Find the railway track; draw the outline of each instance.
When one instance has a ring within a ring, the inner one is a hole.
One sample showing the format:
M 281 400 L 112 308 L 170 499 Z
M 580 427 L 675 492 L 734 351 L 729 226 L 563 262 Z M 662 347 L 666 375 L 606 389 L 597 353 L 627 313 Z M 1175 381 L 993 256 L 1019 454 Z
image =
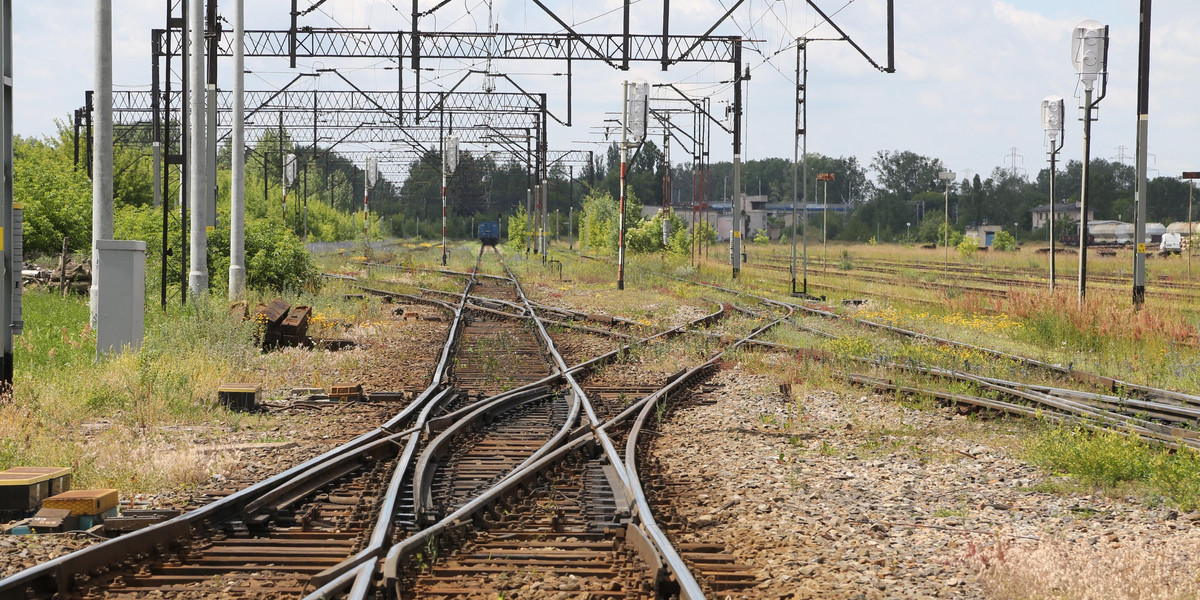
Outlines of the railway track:
M 40 565 L 0 581 L 0 598 L 260 597 L 287 598 L 446 597 L 511 590 L 516 577 L 552 571 L 563 575 L 559 590 L 585 590 L 597 597 L 704 598 L 721 572 L 745 572 L 745 582 L 753 582 L 753 570 L 731 564 L 721 548 L 676 548 L 659 527 L 625 455 L 636 447 L 640 418 L 674 394 L 685 394 L 715 367 L 719 352 L 696 368 L 654 381 L 608 384 L 599 378 L 583 388 L 575 378 L 618 359 L 631 344 L 571 366 L 556 351 L 541 314 L 588 333 L 643 344 L 659 343 L 721 319 L 724 309 L 650 337 L 633 339 L 627 323 L 611 322 L 609 330 L 576 323 L 587 315 L 530 303 L 514 278 L 478 276 L 478 263 L 456 302 L 407 296 L 451 311 L 453 321 L 430 386 L 408 406 L 379 427 L 319 457 L 172 520 Z
M 848 270 L 841 269 L 838 264 L 810 257 L 810 275 L 826 275 L 831 267 L 840 279 L 848 278 L 866 283 L 891 284 L 901 280 L 906 286 L 941 292 L 949 288 L 962 292 L 995 298 L 1006 298 L 1010 289 L 1044 289 L 1048 284 L 1047 274 L 1042 269 L 968 265 L 935 261 L 926 263 L 859 257 L 854 259 L 854 267 Z M 1200 284 L 1176 281 L 1161 277 L 1153 277 L 1149 285 L 1157 289 L 1155 296 L 1171 301 L 1193 303 L 1200 299 Z M 790 258 L 766 256 L 745 267 L 749 269 L 756 268 L 772 272 L 790 272 Z M 1099 289 L 1123 290 L 1129 283 L 1128 278 L 1091 274 L 1087 281 Z M 1071 285 L 1077 275 L 1068 269 L 1060 269 L 1058 279 L 1062 285 Z M 835 287 L 813 282 L 811 277 L 808 285 L 822 289 L 838 289 Z M 921 279 L 922 274 L 935 279 L 928 281 Z
M 1072 383 L 1078 387 L 1063 387 L 980 376 L 961 370 L 916 364 L 891 362 L 878 357 L 840 356 L 821 350 L 748 340 L 743 343 L 795 353 L 799 358 L 830 363 L 848 381 L 877 390 L 936 398 L 947 403 L 958 403 L 1009 413 L 1077 424 L 1093 430 L 1111 429 L 1133 434 L 1147 441 L 1173 448 L 1200 448 L 1200 435 L 1195 430 L 1200 421 L 1200 397 L 1193 395 L 1109 378 L 994 350 L 935 337 L 891 326 L 858 319 L 849 319 L 856 324 L 903 337 L 965 348 L 1041 371 Z M 768 304 L 793 308 L 808 316 L 835 319 L 845 319 L 827 311 L 750 295 Z M 944 388 L 911 383 L 912 376 L 963 385 L 975 393 L 948 392 Z M 821 336 L 836 339 L 836 335 L 789 320 L 790 325 Z M 860 365 L 864 371 L 853 371 L 844 366 L 847 361 Z M 730 293 L 737 291 L 710 284 L 700 284 Z

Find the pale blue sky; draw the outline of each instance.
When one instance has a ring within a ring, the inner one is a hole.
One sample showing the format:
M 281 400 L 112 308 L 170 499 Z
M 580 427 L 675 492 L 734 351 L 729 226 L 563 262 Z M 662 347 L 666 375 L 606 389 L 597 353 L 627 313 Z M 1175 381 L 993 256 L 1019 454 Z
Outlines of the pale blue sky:
M 878 150 L 907 149 L 938 157 L 959 172 L 989 173 L 993 167 L 1007 165 L 1011 147 L 1024 157 L 1016 163 L 1033 175 L 1045 163 L 1038 109 L 1044 95 L 1060 94 L 1073 106 L 1077 86 L 1069 58 L 1070 30 L 1081 20 L 1092 17 L 1112 25 L 1111 83 L 1094 135 L 1094 157 L 1117 157 L 1119 145 L 1134 148 L 1138 1 L 1132 0 L 903 0 L 897 3 L 897 74 L 878 74 L 845 43 L 813 43 L 809 59 L 809 151 L 857 156 L 866 164 Z M 16 130 L 24 135 L 49 135 L 55 118 L 64 118 L 80 104 L 92 80 L 92 1 L 15 2 Z M 812 30 L 816 16 L 797 0 L 747 0 L 735 20 L 717 31 L 730 36 L 740 30 L 761 41 L 744 54 L 754 73 L 747 94 L 746 158 L 792 155 L 794 52 L 786 49 L 795 35 L 830 36 L 827 26 Z M 1194 0 L 1155 1 L 1150 130 L 1151 166 L 1165 176 L 1200 167 L 1194 142 L 1200 134 L 1200 117 L 1196 113 L 1200 56 L 1200 17 Z M 551 147 L 566 148 L 575 140 L 597 140 L 588 127 L 602 123 L 605 111 L 618 111 L 620 80 L 639 76 L 651 82 L 682 82 L 683 87 L 728 98 L 729 67 L 685 67 L 664 74 L 651 64 L 623 74 L 593 62 L 576 66 L 575 128 L 551 130 Z M 164 23 L 165 0 L 113 0 L 116 17 L 115 79 L 119 89 L 147 89 L 150 77 L 149 30 Z M 306 24 L 408 30 L 408 1 L 329 0 Z M 882 0 L 819 0 L 826 12 L 842 11 L 835 19 L 878 58 L 884 58 Z M 532 91 L 547 91 L 554 109 L 565 113 L 565 80 L 548 74 L 564 70 L 561 64 L 509 62 L 495 65 Z M 563 17 L 586 31 L 615 31 L 619 26 L 619 0 L 547 2 Z M 552 31 L 558 29 L 531 1 L 494 0 L 494 11 L 502 31 Z M 487 21 L 487 0 L 456 0 L 422 24 L 463 31 L 484 29 Z M 701 32 L 723 11 L 721 0 L 672 0 L 672 22 L 675 32 Z M 286 29 L 288 0 L 250 0 L 249 28 Z M 285 62 L 250 62 L 249 88 L 272 89 L 293 77 Z M 641 33 L 660 32 L 661 2 L 643 0 L 634 4 L 634 28 Z M 369 69 L 372 63 L 357 60 L 353 79 L 365 88 L 394 85 L 394 73 Z M 1072 119 L 1067 125 L 1066 159 L 1080 156 L 1081 123 Z M 428 89 L 457 79 L 454 72 L 470 65 L 444 64 L 441 72 L 428 74 Z M 729 160 L 730 145 L 714 133 L 713 159 Z M 424 9 L 434 6 L 434 0 L 422 0 Z

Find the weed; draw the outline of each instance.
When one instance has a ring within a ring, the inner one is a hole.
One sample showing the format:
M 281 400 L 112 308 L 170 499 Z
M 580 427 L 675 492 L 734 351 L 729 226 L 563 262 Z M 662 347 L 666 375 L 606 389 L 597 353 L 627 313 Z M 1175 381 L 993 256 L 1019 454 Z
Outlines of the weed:
M 1149 445 L 1135 435 L 1114 431 L 1091 431 L 1078 427 L 1060 426 L 1044 430 L 1029 443 L 1026 450 L 1029 459 L 1057 473 L 1068 475 L 1083 485 L 1114 493 L 1133 492 L 1145 498 L 1160 497 L 1170 504 L 1185 510 L 1193 510 L 1200 506 L 1200 453 L 1186 447 L 1174 452 Z

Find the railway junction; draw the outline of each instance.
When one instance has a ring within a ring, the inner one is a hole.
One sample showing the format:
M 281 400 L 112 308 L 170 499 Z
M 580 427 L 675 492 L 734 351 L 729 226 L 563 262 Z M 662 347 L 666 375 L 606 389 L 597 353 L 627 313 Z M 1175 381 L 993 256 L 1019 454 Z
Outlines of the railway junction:
M 696 185 L 682 251 L 672 251 L 672 183 L 663 176 L 662 241 L 646 252 L 627 244 L 627 168 L 655 135 L 663 139 L 662 170 L 672 172 L 671 147 L 682 148 L 695 182 L 728 143 L 734 195 L 740 194 L 749 47 L 761 52 L 736 19 L 743 0 L 723 2 L 706 29 L 681 32 L 664 0 L 660 32 L 640 33 L 636 2 L 623 1 L 620 30 L 595 32 L 540 0 L 526 8 L 554 25 L 548 33 L 494 26 L 463 32 L 438 21 L 449 2 L 415 2 L 405 30 L 313 25 L 327 0 L 292 0 L 288 28 L 247 29 L 243 2 L 164 0 L 165 22 L 150 33 L 151 86 L 115 92 L 102 64 L 114 14 L 97 1 L 97 81 L 73 120 L 77 160 L 96 186 L 89 302 L 68 296 L 67 239 L 55 277 L 31 268 L 29 297 L 40 314 L 61 309 L 72 326 L 5 340 L 7 382 L 15 388 L 13 352 L 66 374 L 43 390 L 11 392 L 0 405 L 1 500 L 0 598 L 592 599 L 1187 598 L 1200 594 L 1194 566 L 1200 558 L 1200 387 L 1195 303 L 1200 287 L 1175 262 L 1148 278 L 1153 294 L 1126 311 L 1104 303 L 1127 288 L 1128 274 L 1101 256 L 1077 276 L 1080 309 L 1066 316 L 1045 308 L 1068 301 L 1031 247 L 1019 257 L 950 258 L 948 209 L 943 248 L 840 244 L 797 265 L 796 246 L 742 239 L 740 202 L 732 202 L 728 246 L 711 251 L 708 190 Z M 564 129 L 585 121 L 606 135 L 620 178 L 611 231 L 566 233 L 551 216 L 552 182 L 596 173 L 597 156 L 562 141 Z M 808 44 L 837 41 L 882 74 L 896 72 L 893 1 L 877 2 L 882 25 L 867 44 L 814 0 L 804 2 L 836 37 L 800 36 L 780 48 L 796 55 L 794 150 L 807 152 Z M 486 156 L 524 177 L 523 199 L 496 220 L 476 210 L 468 237 L 448 234 L 449 191 L 459 162 Z M 150 162 L 155 240 L 113 240 L 113 146 Z M 440 178 L 440 237 L 417 225 L 415 237 L 379 219 L 382 189 L 421 177 Z M 576 110 L 575 81 L 621 73 L 633 65 L 661 68 L 663 82 L 621 81 L 617 123 Z M 279 218 L 281 242 L 251 257 L 249 237 L 268 235 L 246 225 L 246 168 L 261 162 L 263 222 Z M 309 184 L 329 194 L 329 213 L 345 208 L 355 232 L 340 242 L 309 242 Z M 340 160 L 347 165 L 348 206 L 339 207 L 335 187 L 307 175 Z M 292 260 L 312 267 L 298 282 L 255 287 L 255 278 Z M 717 93 L 695 94 L 682 67 L 720 71 Z M 102 345 L 115 327 L 114 308 L 133 309 L 133 337 Z M 116 260 L 102 248 L 133 252 L 133 278 L 116 280 Z M 514 67 L 510 63 L 552 65 L 554 86 Z M 0 238 L 20 249 L 20 207 Z M 20 315 L 20 277 L 0 309 Z M 159 264 L 145 264 L 146 241 L 157 243 Z M 130 296 L 158 300 L 150 318 Z

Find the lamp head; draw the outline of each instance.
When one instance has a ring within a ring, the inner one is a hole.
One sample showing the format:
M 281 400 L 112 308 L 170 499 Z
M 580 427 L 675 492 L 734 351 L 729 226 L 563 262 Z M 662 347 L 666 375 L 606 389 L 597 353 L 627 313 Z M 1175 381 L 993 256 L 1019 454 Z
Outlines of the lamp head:
M 1052 95 L 1045 98 L 1042 102 L 1041 109 L 1042 121 L 1045 132 L 1050 141 L 1055 142 L 1064 130 L 1064 101 L 1062 97 L 1056 95 Z
M 1098 78 L 1106 72 L 1108 37 L 1108 27 L 1097 21 L 1088 19 L 1082 22 L 1074 30 L 1072 37 L 1072 61 L 1083 85 L 1086 90 L 1092 90 Z

